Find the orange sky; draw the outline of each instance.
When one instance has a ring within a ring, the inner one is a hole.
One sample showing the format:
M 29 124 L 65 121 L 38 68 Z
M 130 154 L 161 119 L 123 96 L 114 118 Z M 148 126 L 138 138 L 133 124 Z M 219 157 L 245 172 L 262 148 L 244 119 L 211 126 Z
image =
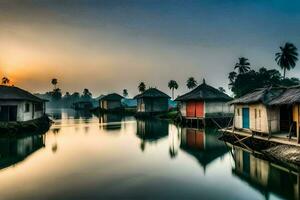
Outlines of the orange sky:
M 103 93 L 120 92 L 126 87 L 132 97 L 137 93 L 137 86 L 140 81 L 144 81 L 147 86 L 157 87 L 169 93 L 167 82 L 171 79 L 175 79 L 179 84 L 178 94 L 188 91 L 185 84 L 188 77 L 193 76 L 200 82 L 205 78 L 206 82 L 216 87 L 222 86 L 228 90 L 228 74 L 232 69 L 238 57 L 243 56 L 248 57 L 254 69 L 261 67 L 278 68 L 274 60 L 274 55 L 282 43 L 286 41 L 294 42 L 296 46 L 300 46 L 299 39 L 299 24 L 300 16 L 296 6 L 289 6 L 275 1 L 271 5 L 263 2 L 254 4 L 249 1 L 242 3 L 235 3 L 231 1 L 217 4 L 213 1 L 192 1 L 186 4 L 162 2 L 158 3 L 152 3 L 140 1 L 119 2 L 101 1 L 62 1 L 2 0 L 0 4 L 0 76 L 8 76 L 14 84 L 34 92 L 44 92 L 53 89 L 49 81 L 56 77 L 63 92 L 81 91 L 85 88 L 89 88 L 95 96 Z M 300 70 L 295 69 L 287 74 L 291 76 L 300 76 Z M 283 31 L 283 25 L 287 28 Z

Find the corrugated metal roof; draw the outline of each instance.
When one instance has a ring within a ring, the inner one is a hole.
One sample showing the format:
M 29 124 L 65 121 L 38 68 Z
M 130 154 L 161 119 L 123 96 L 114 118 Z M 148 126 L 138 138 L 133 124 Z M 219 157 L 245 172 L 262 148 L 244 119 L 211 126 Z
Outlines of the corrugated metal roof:
M 272 105 L 286 105 L 291 104 L 300 103 L 300 88 L 298 87 L 292 87 L 287 89 L 279 96 L 275 98 L 267 104 Z
M 270 105 L 270 101 L 271 102 L 276 98 L 277 98 L 283 94 L 286 89 L 286 88 L 279 87 L 275 88 L 269 87 L 271 88 L 263 88 L 257 89 L 252 92 L 245 95 L 230 102 L 230 104 L 245 104 L 262 103 L 266 105 Z

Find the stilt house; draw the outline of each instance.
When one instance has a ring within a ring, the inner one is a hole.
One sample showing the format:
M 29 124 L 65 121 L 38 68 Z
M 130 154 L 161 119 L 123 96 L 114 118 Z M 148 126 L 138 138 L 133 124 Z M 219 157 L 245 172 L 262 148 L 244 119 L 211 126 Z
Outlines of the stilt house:
M 191 91 L 179 97 L 175 100 L 180 102 L 180 109 L 182 117 L 189 119 L 197 118 L 202 119 L 207 117 L 211 117 L 229 114 L 233 112 L 228 102 L 233 99 L 226 94 L 211 86 L 206 84 L 204 79 L 203 83 Z

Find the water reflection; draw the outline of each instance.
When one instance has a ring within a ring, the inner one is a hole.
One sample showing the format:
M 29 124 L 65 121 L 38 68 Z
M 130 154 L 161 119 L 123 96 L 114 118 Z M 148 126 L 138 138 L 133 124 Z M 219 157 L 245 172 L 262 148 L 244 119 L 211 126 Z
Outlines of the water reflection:
M 100 114 L 99 119 L 99 120 L 101 127 L 103 127 L 104 130 L 117 130 L 121 129 L 121 122 L 123 117 L 120 115 L 116 114 L 112 114 L 108 113 L 109 114 Z
M 205 171 L 208 165 L 214 161 L 216 159 L 222 156 L 227 153 L 227 149 L 223 142 L 218 140 L 218 135 L 215 129 L 202 129 L 202 130 L 190 128 L 182 128 L 181 135 L 181 143 L 180 148 L 189 154 L 196 158 Z
M 147 142 L 148 143 L 155 142 L 162 138 L 166 137 L 168 135 L 169 131 L 169 124 L 167 121 L 156 119 L 146 119 L 142 120 L 141 119 L 137 120 L 137 131 L 136 135 L 141 139 L 140 149 L 143 151 L 145 150 Z
M 233 154 L 235 166 L 232 170 L 233 174 L 237 177 L 246 182 L 252 187 L 258 191 L 265 196 L 265 199 L 269 199 L 271 194 L 279 195 L 282 198 L 295 199 L 299 199 L 299 182 L 300 180 L 299 173 L 290 170 L 283 167 L 258 158 L 254 156 L 254 155 L 239 147 L 233 147 Z
M 93 114 L 91 112 L 84 110 L 65 109 L 47 109 L 47 113 L 52 119 L 57 121 L 62 120 L 70 120 L 77 119 L 88 120 L 92 118 L 93 116 Z
M 218 140 L 218 133 L 213 129 L 207 129 L 203 130 L 178 127 L 168 122 L 156 119 L 148 120 L 142 120 L 114 115 L 104 115 L 99 117 L 86 115 L 79 115 L 71 110 L 60 110 L 61 119 L 57 119 L 45 136 L 39 135 L 10 139 L 0 138 L 0 168 L 8 167 L 0 172 L 0 193 L 1 199 L 29 199 L 33 200 L 48 199 L 179 199 L 230 199 L 299 199 L 299 174 L 295 171 L 258 158 L 238 147 L 226 146 L 224 142 Z
M 34 135 L 30 136 L 14 138 L 0 138 L 0 169 L 1 169 L 14 165 L 19 162 L 23 160 L 31 154 L 43 147 L 45 147 L 45 136 L 43 135 Z

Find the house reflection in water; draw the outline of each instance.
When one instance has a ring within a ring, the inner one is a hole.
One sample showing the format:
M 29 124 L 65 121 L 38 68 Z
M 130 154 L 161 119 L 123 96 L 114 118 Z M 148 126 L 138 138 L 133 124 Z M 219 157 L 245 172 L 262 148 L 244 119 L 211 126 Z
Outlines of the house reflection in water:
M 219 141 L 217 137 L 218 137 L 218 134 L 214 131 L 216 130 L 210 129 L 203 130 L 188 128 L 182 128 L 181 133 L 181 139 L 180 148 L 189 154 L 195 157 L 198 161 L 205 171 L 208 165 L 216 159 L 224 155 L 227 151 L 227 149 L 223 142 Z
M 145 120 L 137 120 L 137 135 L 141 140 L 141 150 L 144 151 L 147 142 L 149 143 L 158 141 L 158 140 L 167 136 L 169 132 L 169 124 L 168 122 L 164 120 L 154 119 L 149 119 Z
M 23 160 L 31 154 L 43 147 L 45 147 L 45 136 L 43 135 L 32 135 L 34 136 L 30 136 L 19 138 L 0 138 L 0 169 L 2 169 L 10 166 L 22 161 Z
M 117 130 L 121 129 L 121 126 L 122 116 L 117 114 L 101 114 L 99 117 L 99 122 L 101 127 L 106 130 Z
M 261 159 L 257 158 L 253 155 L 239 147 L 234 147 L 233 151 L 235 166 L 232 171 L 237 177 L 246 182 L 252 187 L 257 190 L 267 198 L 268 200 L 271 194 L 276 195 L 282 198 L 291 199 L 299 199 L 299 186 L 300 177 L 298 173 L 290 171 L 284 167 L 277 165 Z

